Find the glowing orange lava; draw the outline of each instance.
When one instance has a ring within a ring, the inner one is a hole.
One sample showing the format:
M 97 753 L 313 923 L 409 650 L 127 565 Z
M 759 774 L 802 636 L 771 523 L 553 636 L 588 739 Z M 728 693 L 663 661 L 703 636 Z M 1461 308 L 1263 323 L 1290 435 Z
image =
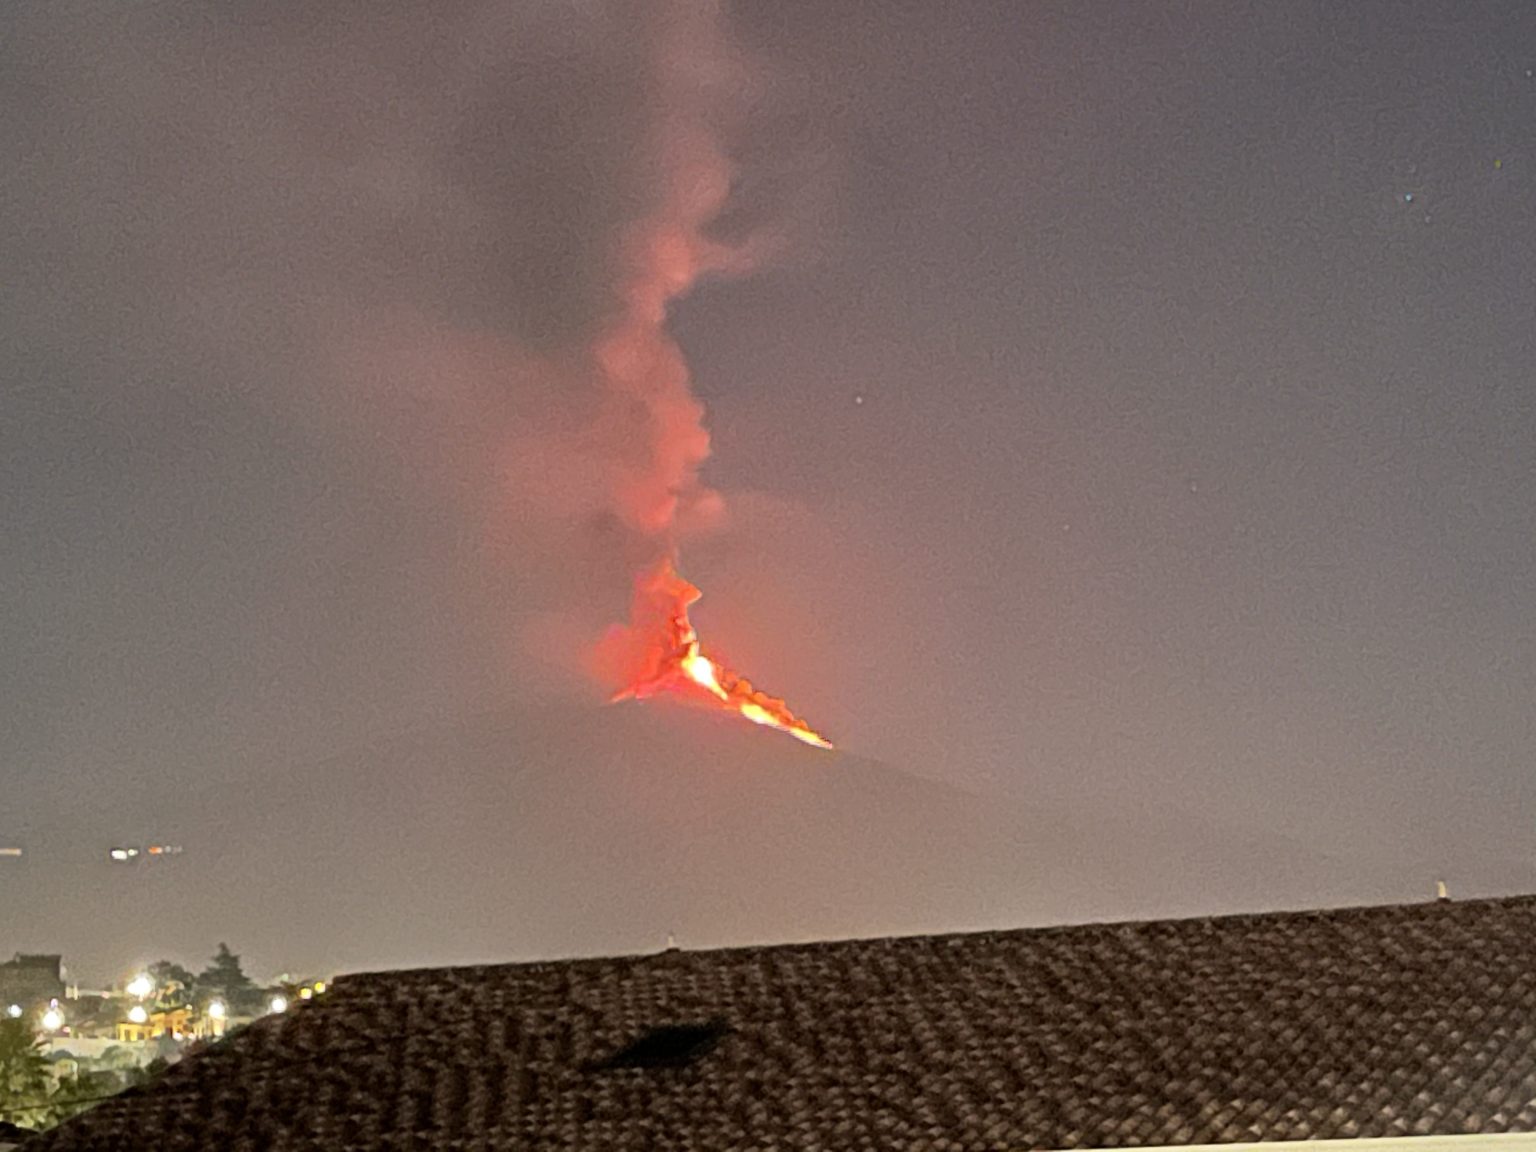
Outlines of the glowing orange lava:
M 701 597 L 701 591 L 677 574 L 670 560 L 664 560 L 637 579 L 629 625 L 613 628 L 600 647 L 599 657 L 613 681 L 625 685 L 613 695 L 612 700 L 643 699 L 664 693 L 674 693 L 690 701 L 732 710 L 754 723 L 778 729 L 811 746 L 830 749 L 833 745 L 792 713 L 783 700 L 761 693 L 749 681 L 701 653 L 699 638 L 688 617 L 688 608 Z

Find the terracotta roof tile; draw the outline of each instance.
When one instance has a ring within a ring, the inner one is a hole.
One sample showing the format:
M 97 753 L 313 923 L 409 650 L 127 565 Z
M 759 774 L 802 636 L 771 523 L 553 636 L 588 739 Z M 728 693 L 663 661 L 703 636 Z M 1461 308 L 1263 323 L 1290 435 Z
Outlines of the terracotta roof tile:
M 29 1145 L 29 1152 L 251 1149 L 605 1150 L 874 1149 L 898 1152 L 1098 1147 L 1536 1130 L 1536 897 L 1503 900 L 832 943 L 563 962 L 369 974 L 341 978 L 324 997 L 262 1020 L 172 1068 L 149 1090 L 107 1103 Z M 673 1051 L 677 1059 L 624 1059 L 625 1051 Z

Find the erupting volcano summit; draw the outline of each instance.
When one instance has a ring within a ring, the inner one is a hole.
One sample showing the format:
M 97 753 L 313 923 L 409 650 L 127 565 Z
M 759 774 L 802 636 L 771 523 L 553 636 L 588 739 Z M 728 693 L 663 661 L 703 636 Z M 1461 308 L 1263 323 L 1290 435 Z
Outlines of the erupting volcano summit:
M 616 625 L 601 643 L 599 656 L 605 674 L 620 686 L 611 700 L 643 699 L 665 693 L 675 694 L 686 702 L 733 711 L 755 723 L 781 730 L 809 745 L 830 750 L 833 744 L 792 713 L 784 701 L 757 690 L 751 682 L 702 653 L 698 636 L 688 617 L 688 608 L 702 596 L 700 590 L 678 574 L 670 560 L 663 560 L 637 578 L 628 626 Z

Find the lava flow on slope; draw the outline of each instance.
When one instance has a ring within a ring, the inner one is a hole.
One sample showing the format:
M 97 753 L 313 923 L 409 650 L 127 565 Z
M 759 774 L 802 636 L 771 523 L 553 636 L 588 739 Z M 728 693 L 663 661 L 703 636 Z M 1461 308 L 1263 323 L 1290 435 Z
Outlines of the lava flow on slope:
M 615 701 L 672 694 L 690 703 L 732 711 L 757 724 L 776 728 L 811 746 L 830 749 L 833 744 L 799 718 L 780 700 L 756 689 L 750 681 L 702 653 L 698 634 L 689 620 L 688 608 L 702 596 L 700 590 L 677 573 L 670 559 L 664 559 L 637 577 L 629 624 L 613 627 L 600 646 L 599 657 L 604 669 L 620 687 L 611 698 Z

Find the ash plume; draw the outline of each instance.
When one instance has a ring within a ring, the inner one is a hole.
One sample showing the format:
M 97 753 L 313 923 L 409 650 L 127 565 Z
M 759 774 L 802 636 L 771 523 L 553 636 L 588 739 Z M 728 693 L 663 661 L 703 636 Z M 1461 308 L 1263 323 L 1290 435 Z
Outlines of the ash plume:
M 268 654 L 242 709 L 262 731 L 341 678 L 385 715 L 391 695 L 430 695 L 434 683 L 464 684 L 467 650 L 495 666 L 540 612 L 625 594 L 633 568 L 719 516 L 720 499 L 698 481 L 710 443 L 681 352 L 666 331 L 667 308 L 704 276 L 742 268 L 748 247 L 710 234 L 733 185 L 725 145 L 745 77 L 716 4 L 473 0 L 351 8 L 282 2 L 253 5 L 83 3 L 9 6 L 0 18 L 0 212 L 11 226 L 0 232 L 3 446 L 11 460 L 61 461 L 106 532 L 154 513 L 186 541 L 113 550 L 89 570 L 102 589 L 149 587 L 187 610 L 166 613 L 146 645 L 121 638 L 112 653 L 144 652 L 120 679 L 163 688 L 168 707 L 210 692 L 209 664 L 225 644 Z M 48 532 L 43 512 L 12 518 L 4 552 L 26 556 Z M 85 611 L 72 667 L 114 667 L 91 653 L 102 631 Z M 592 524 L 617 525 L 594 544 Z
M 657 114 L 649 132 L 649 150 L 658 178 L 653 209 L 626 229 L 619 246 L 620 311 L 599 338 L 595 350 L 596 367 L 607 390 L 602 426 L 615 445 L 630 444 L 614 477 L 617 505 L 626 523 L 645 533 L 669 532 L 682 518 L 693 523 L 718 509 L 718 496 L 699 487 L 697 473 L 710 448 L 701 405 L 692 395 L 683 354 L 665 330 L 669 303 L 687 293 L 703 274 L 727 267 L 741 255 L 710 238 L 707 229 L 726 203 L 732 175 L 710 109 L 719 107 L 722 85 L 734 69 L 721 36 L 717 6 L 672 3 L 655 31 L 654 56 Z M 646 432 L 635 438 L 635 416 Z

